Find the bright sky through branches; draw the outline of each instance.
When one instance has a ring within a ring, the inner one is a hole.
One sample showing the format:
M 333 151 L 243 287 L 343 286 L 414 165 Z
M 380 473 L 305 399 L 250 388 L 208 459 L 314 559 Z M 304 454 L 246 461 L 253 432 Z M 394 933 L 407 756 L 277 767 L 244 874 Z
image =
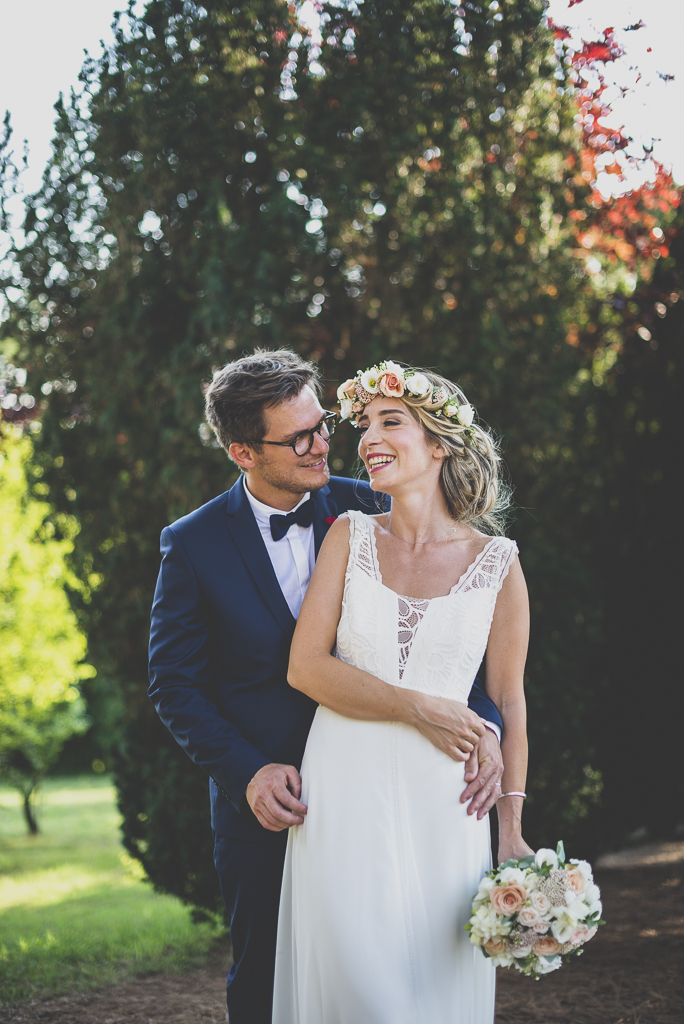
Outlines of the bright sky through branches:
M 23 177 L 26 191 L 37 190 L 49 154 L 54 116 L 53 105 L 61 91 L 67 94 L 77 83 L 85 49 L 95 56 L 100 54 L 100 41 L 112 42 L 111 24 L 115 10 L 126 6 L 125 0 L 32 0 L 0 0 L 0 112 L 11 110 L 15 150 L 19 154 L 25 137 L 29 145 L 29 172 Z M 642 143 L 648 144 L 656 137 L 654 156 L 673 169 L 676 181 L 684 183 L 684 134 L 681 130 L 681 112 L 684 107 L 684 74 L 679 49 L 684 33 L 684 0 L 583 0 L 569 9 L 567 0 L 551 0 L 549 12 L 556 23 L 577 28 L 579 38 L 599 37 L 605 27 L 615 27 L 617 40 L 627 49 L 627 56 L 616 65 L 607 67 L 607 81 L 632 87 L 639 71 L 643 79 L 622 100 L 617 86 L 608 96 L 614 106 L 613 124 L 618 127 L 623 123 L 635 140 L 629 152 L 640 156 Z M 639 31 L 624 33 L 622 29 L 643 19 L 647 26 Z M 676 76 L 674 81 L 664 82 L 657 73 Z M 629 183 L 640 183 L 630 176 Z

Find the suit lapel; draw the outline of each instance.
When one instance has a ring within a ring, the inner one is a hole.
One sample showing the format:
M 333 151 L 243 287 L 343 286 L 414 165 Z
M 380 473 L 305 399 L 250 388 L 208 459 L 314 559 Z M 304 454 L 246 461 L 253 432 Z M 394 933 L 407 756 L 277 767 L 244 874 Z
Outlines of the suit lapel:
M 227 503 L 228 528 L 236 547 L 261 595 L 283 630 L 291 632 L 295 623 L 294 619 L 280 587 L 258 526 L 248 501 L 245 495 L 243 482 L 241 477 L 229 491 Z
M 315 554 L 317 558 L 323 541 L 331 525 L 327 520 L 334 520 L 338 515 L 337 505 L 330 495 L 330 488 L 326 486 L 312 494 L 315 506 L 315 513 L 313 522 L 315 549 Z

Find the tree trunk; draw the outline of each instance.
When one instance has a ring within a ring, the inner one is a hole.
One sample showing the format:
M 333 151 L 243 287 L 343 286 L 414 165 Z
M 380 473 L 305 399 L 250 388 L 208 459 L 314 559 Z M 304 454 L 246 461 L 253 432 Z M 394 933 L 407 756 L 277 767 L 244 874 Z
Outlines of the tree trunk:
M 33 791 L 24 794 L 24 802 L 23 804 L 24 814 L 28 830 L 30 835 L 36 835 L 40 832 L 31 802 L 31 796 Z

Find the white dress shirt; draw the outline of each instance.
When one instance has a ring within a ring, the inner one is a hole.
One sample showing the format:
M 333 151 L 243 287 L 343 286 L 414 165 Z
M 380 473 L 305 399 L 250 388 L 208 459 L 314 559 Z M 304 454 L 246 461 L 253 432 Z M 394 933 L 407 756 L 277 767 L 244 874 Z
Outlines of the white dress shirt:
M 270 516 L 275 515 L 285 515 L 284 510 L 270 507 L 256 499 L 249 490 L 246 478 L 243 477 L 246 497 L 251 507 L 262 536 L 279 584 L 294 618 L 297 619 L 315 564 L 315 549 L 313 525 L 303 527 L 294 523 L 282 539 L 275 541 L 272 536 L 270 526 Z M 291 511 L 295 510 L 311 496 L 308 491 Z

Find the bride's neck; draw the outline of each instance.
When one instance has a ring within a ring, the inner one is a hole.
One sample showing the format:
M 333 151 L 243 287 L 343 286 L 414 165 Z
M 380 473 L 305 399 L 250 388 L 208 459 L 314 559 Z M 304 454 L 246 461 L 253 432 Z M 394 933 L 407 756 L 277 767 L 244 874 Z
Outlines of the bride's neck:
M 435 494 L 428 495 L 415 491 L 411 493 L 392 496 L 391 509 L 386 520 L 386 527 L 393 536 L 413 546 L 455 539 L 459 533 L 465 534 L 469 528 L 458 525 L 449 514 L 446 502 L 440 490 Z

